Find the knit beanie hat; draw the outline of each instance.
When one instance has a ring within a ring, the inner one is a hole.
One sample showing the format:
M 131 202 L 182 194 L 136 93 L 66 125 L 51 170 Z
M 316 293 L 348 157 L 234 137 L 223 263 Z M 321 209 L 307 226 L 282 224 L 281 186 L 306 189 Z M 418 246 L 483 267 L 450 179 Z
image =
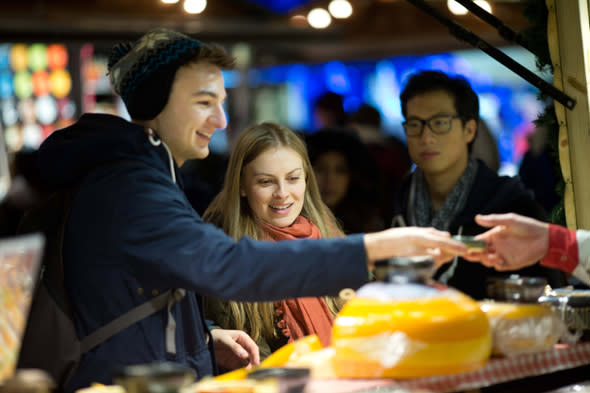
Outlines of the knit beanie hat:
M 148 32 L 135 43 L 120 43 L 113 48 L 108 62 L 108 67 L 111 83 L 115 91 L 123 100 L 132 119 L 139 120 L 150 120 L 156 117 L 164 108 L 168 100 L 172 84 L 177 70 L 198 55 L 202 43 L 178 32 L 162 29 L 158 29 Z

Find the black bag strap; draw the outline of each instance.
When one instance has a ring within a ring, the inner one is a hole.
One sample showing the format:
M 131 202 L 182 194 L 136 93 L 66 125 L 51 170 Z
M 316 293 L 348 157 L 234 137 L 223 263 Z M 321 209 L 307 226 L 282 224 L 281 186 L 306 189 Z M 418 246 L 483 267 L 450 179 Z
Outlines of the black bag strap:
M 104 326 L 96 330 L 81 340 L 81 353 L 86 353 L 98 345 L 104 342 L 119 332 L 139 321 L 161 310 L 168 305 L 179 301 L 183 298 L 184 294 L 183 290 L 174 289 L 169 290 L 134 308 L 122 315 L 116 318 Z

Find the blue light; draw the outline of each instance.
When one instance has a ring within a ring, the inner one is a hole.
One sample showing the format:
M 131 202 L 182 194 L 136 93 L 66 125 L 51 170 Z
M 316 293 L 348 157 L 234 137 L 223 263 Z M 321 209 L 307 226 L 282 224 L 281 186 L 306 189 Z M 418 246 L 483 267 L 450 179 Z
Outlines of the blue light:
M 238 86 L 240 84 L 241 80 L 241 76 L 239 72 L 240 71 L 232 70 L 222 70 L 222 75 L 224 79 L 224 82 L 225 88 L 234 88 Z
M 248 86 L 252 88 L 257 87 L 261 84 L 262 80 L 261 72 L 259 70 L 253 69 L 249 69 L 247 75 L 247 80 Z
M 289 104 L 287 112 L 287 120 L 290 127 L 297 130 L 307 128 L 309 125 L 306 120 L 310 118 L 306 104 L 307 90 L 307 84 L 300 82 L 309 80 L 309 73 L 307 67 L 300 65 L 293 65 L 287 72 L 286 78 L 287 80 L 287 97 Z
M 10 67 L 10 45 L 8 44 L 3 44 L 1 45 L 0 46 L 0 70 L 4 70 L 4 69 L 8 70 Z
M 0 75 L 0 98 L 5 99 L 11 98 L 14 93 L 12 75 L 8 72 L 1 72 Z
M 401 106 L 399 95 L 409 76 L 421 70 L 436 69 L 454 75 L 461 75 L 467 78 L 480 98 L 480 115 L 496 139 L 502 165 L 519 163 L 521 153 L 515 145 L 514 137 L 518 137 L 523 122 L 529 125 L 530 121 L 522 112 L 531 112 L 530 108 L 522 108 L 523 94 L 537 94 L 536 89 L 501 65 L 488 58 L 486 54 L 474 49 L 469 50 L 420 56 L 416 55 L 394 57 L 372 61 L 333 61 L 328 63 L 269 67 L 257 70 L 258 74 L 249 78 L 249 86 L 287 85 L 286 110 L 277 120 L 292 128 L 313 132 L 313 107 L 318 97 L 330 90 L 343 96 L 345 110 L 351 114 L 363 103 L 374 105 L 382 113 L 382 126 L 385 132 L 403 138 Z M 526 50 L 509 50 L 509 56 L 534 71 L 534 55 L 531 61 Z
M 341 94 L 345 94 L 349 93 L 350 89 L 350 83 L 348 74 L 346 66 L 341 62 L 337 61 L 333 61 L 328 63 L 324 66 L 324 70 L 326 82 L 328 89 L 336 93 Z
M 278 13 L 287 13 L 296 8 L 303 5 L 311 2 L 311 0 L 248 0 L 272 11 Z
M 209 145 L 209 149 L 215 153 L 222 154 L 228 151 L 227 134 L 226 130 L 224 129 L 215 131 L 211 137 Z
M 349 96 L 344 99 L 343 104 L 344 110 L 348 113 L 354 113 L 362 104 L 362 102 L 360 98 L 356 96 Z

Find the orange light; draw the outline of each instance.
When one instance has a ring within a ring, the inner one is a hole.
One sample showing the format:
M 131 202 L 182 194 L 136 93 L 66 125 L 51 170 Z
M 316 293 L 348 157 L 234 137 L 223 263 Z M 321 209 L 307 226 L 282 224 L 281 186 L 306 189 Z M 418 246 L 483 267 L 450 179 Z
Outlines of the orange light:
M 50 44 L 47 49 L 48 67 L 52 70 L 60 69 L 66 67 L 68 60 L 68 55 L 67 50 L 65 46 L 61 44 Z
M 49 74 L 44 70 L 34 72 L 32 76 L 33 92 L 35 96 L 40 97 L 49 94 L 50 90 Z

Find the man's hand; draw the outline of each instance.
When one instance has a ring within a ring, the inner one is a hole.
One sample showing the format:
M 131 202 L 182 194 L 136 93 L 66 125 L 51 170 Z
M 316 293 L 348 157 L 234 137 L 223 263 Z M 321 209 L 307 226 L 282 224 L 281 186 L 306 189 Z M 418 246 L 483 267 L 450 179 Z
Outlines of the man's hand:
M 403 227 L 399 228 L 393 228 L 383 231 L 365 235 L 365 247 L 370 269 L 373 262 L 377 260 L 403 256 L 431 255 L 434 259 L 437 267 L 451 260 L 457 255 L 462 255 L 467 251 L 466 247 L 460 242 L 451 239 L 449 233 L 431 228 L 409 227 Z
M 471 261 L 478 261 L 487 266 L 500 271 L 515 270 L 535 264 L 547 254 L 549 243 L 549 224 L 531 218 L 512 213 L 504 214 L 476 215 L 475 220 L 479 225 L 493 229 L 477 236 L 476 240 L 483 240 L 487 242 L 488 246 L 486 251 L 481 253 L 469 253 L 463 257 Z
M 242 331 L 238 330 L 214 329 L 211 332 L 214 342 L 216 358 L 219 366 L 228 370 L 232 370 L 244 367 L 248 368 L 259 365 L 260 361 L 259 348 L 249 335 Z

